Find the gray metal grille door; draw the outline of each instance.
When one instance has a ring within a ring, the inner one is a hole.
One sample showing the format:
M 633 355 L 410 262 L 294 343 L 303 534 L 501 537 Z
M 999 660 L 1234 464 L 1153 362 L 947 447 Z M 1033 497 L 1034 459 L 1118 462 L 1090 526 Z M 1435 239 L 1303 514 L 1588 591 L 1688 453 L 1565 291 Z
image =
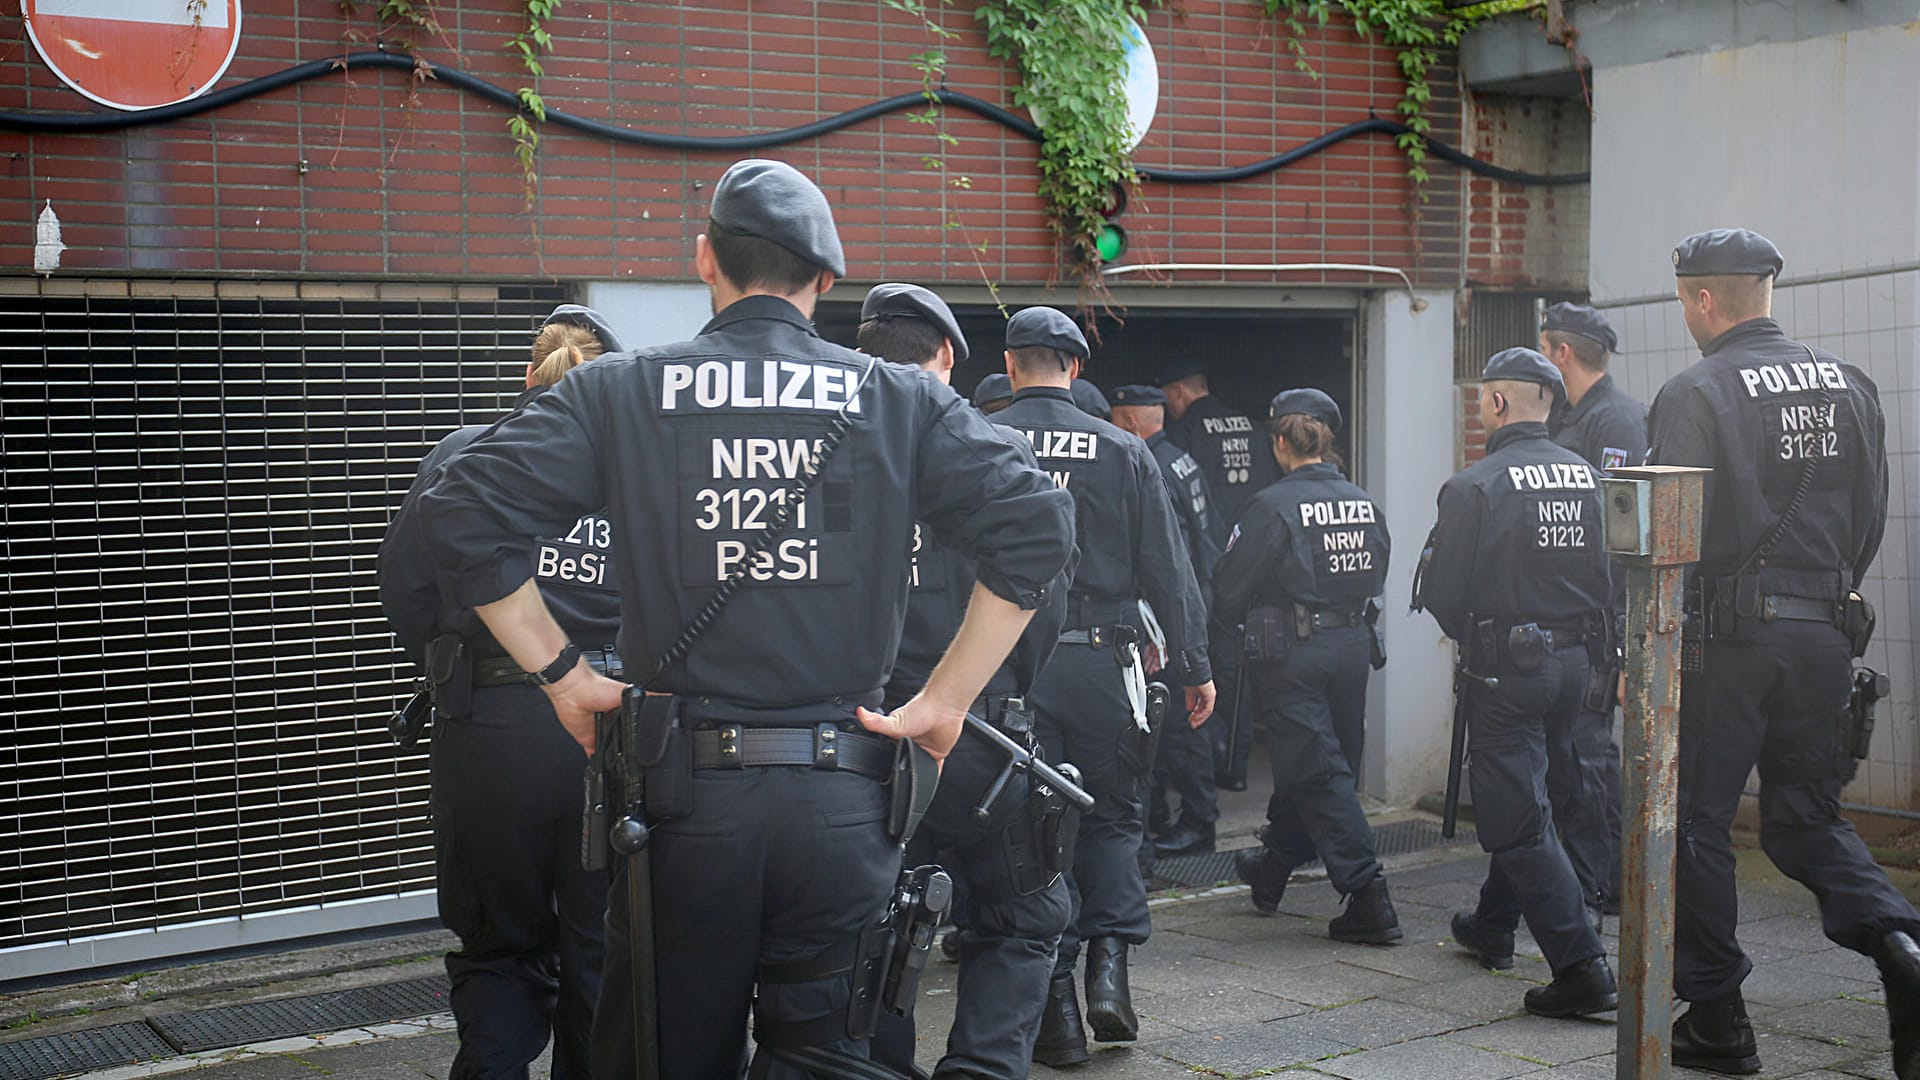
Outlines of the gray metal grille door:
M 533 326 L 562 297 L 560 288 L 35 281 L 0 280 L 0 499 L 4 506 L 4 623 L 0 625 L 0 694 L 6 697 L 0 787 L 0 980 L 20 947 L 431 889 L 425 750 L 396 752 L 384 730 L 410 679 L 381 618 L 373 569 L 377 546 L 426 449 L 455 426 L 497 418 L 517 392 Z

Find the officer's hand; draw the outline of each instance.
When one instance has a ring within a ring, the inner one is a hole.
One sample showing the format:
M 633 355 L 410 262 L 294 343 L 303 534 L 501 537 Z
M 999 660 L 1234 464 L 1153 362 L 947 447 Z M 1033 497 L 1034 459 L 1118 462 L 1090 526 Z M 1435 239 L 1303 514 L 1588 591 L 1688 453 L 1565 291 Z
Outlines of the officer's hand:
M 1185 687 L 1185 694 L 1190 728 L 1197 729 L 1202 726 L 1213 713 L 1217 695 L 1215 685 L 1211 680 L 1202 685 Z
M 890 713 L 880 713 L 861 708 L 857 710 L 857 718 L 868 731 L 891 738 L 910 738 L 938 762 L 942 763 L 957 742 L 965 722 L 965 710 L 950 708 L 923 694 L 916 696 Z
M 558 718 L 567 731 L 583 748 L 590 757 L 595 752 L 595 713 L 616 712 L 621 707 L 624 684 L 598 673 L 583 659 L 569 675 L 543 689 L 547 694 Z

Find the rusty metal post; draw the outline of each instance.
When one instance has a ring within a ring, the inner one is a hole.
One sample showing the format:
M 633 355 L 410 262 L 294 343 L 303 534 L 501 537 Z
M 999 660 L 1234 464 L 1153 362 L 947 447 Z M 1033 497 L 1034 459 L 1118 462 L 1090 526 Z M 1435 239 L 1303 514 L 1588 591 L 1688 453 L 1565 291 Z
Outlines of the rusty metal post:
M 1625 638 L 1623 877 L 1619 979 L 1617 1077 L 1641 1080 L 1666 1080 L 1671 1074 L 1671 1047 L 1675 853 L 1678 793 L 1678 732 L 1683 591 L 1686 566 L 1698 561 L 1703 470 L 1667 467 L 1617 468 L 1605 482 L 1605 546 L 1627 573 L 1627 622 Z

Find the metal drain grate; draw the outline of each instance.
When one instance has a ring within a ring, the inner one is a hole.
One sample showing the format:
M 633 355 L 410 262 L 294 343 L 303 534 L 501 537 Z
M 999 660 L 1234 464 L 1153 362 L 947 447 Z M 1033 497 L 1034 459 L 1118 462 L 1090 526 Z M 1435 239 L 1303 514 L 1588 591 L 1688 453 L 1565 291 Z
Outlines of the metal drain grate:
M 35 1080 L 172 1056 L 176 1051 L 145 1023 L 132 1022 L 0 1044 L 0 1080 Z
M 1154 888 L 1200 888 L 1238 882 L 1233 858 L 1238 851 L 1255 845 L 1247 844 L 1241 848 L 1159 860 L 1153 864 Z M 1416 818 L 1374 826 L 1375 855 L 1383 858 L 1446 847 L 1453 847 L 1477 843 L 1477 837 L 1472 827 L 1462 823 L 1452 839 L 1441 838 L 1439 823 L 1430 820 Z M 1301 869 L 1320 866 L 1316 859 Z
M 265 1001 L 152 1018 L 149 1022 L 183 1052 L 238 1046 L 282 1037 L 319 1033 L 421 1016 L 449 1010 L 449 982 L 443 975 L 285 999 Z

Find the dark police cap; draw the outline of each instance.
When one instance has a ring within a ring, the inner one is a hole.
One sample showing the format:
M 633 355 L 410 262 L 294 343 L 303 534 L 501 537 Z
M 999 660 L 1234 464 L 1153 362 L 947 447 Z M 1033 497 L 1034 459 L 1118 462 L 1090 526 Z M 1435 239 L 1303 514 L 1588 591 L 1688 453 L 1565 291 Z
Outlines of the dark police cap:
M 1167 398 L 1164 392 L 1156 387 L 1136 384 L 1118 386 L 1109 397 L 1113 406 L 1163 406 L 1167 404 Z
M 1005 341 L 1009 350 L 1026 347 L 1044 347 L 1067 353 L 1084 360 L 1090 358 L 1090 351 L 1083 333 L 1070 317 L 1053 308 L 1038 306 L 1023 309 L 1012 317 L 1007 326 Z
M 1341 429 L 1342 415 L 1336 403 L 1325 392 L 1312 388 L 1296 388 L 1280 392 L 1271 400 L 1270 417 L 1275 418 L 1292 414 L 1301 414 L 1320 420 L 1332 431 L 1337 433 Z
M 1519 381 L 1536 383 L 1550 388 L 1556 400 L 1563 399 L 1565 395 L 1564 379 L 1558 369 L 1542 354 L 1531 348 L 1518 347 L 1502 350 L 1490 358 L 1483 372 L 1482 381 Z
M 1565 302 L 1561 302 L 1546 308 L 1541 329 L 1573 334 L 1587 338 L 1599 344 L 1609 353 L 1617 351 L 1617 336 L 1606 317 L 1594 308 Z
M 592 308 L 571 304 L 559 305 L 540 325 L 541 329 L 553 323 L 568 323 L 581 326 L 593 332 L 606 352 L 619 352 L 624 350 L 612 328 L 603 315 Z
M 1084 378 L 1075 378 L 1070 385 L 1070 392 L 1073 403 L 1084 412 L 1104 420 L 1111 420 L 1111 407 L 1108 400 L 1094 384 Z
M 1175 362 L 1162 369 L 1155 377 L 1154 385 L 1163 387 L 1194 375 L 1201 375 L 1207 373 L 1207 366 L 1203 361 L 1190 359 Z
M 972 403 L 977 408 L 983 408 L 987 405 L 1012 398 L 1013 392 L 1009 376 L 1004 373 L 993 373 L 986 376 L 977 384 L 972 396 Z
M 783 162 L 764 159 L 745 159 L 731 166 L 716 185 L 710 207 L 711 220 L 727 229 L 768 240 L 833 273 L 838 278 L 846 275 L 843 251 L 826 197 L 802 172 Z
M 1784 259 L 1773 243 L 1763 236 L 1746 229 L 1715 229 L 1689 236 L 1673 249 L 1672 258 L 1675 276 L 1764 275 L 1777 276 L 1784 267 Z
M 969 353 L 968 345 L 949 306 L 933 292 L 917 285 L 905 283 L 883 283 L 870 290 L 863 304 L 860 321 L 899 318 L 919 319 L 930 323 L 952 343 L 956 363 L 967 361 Z

